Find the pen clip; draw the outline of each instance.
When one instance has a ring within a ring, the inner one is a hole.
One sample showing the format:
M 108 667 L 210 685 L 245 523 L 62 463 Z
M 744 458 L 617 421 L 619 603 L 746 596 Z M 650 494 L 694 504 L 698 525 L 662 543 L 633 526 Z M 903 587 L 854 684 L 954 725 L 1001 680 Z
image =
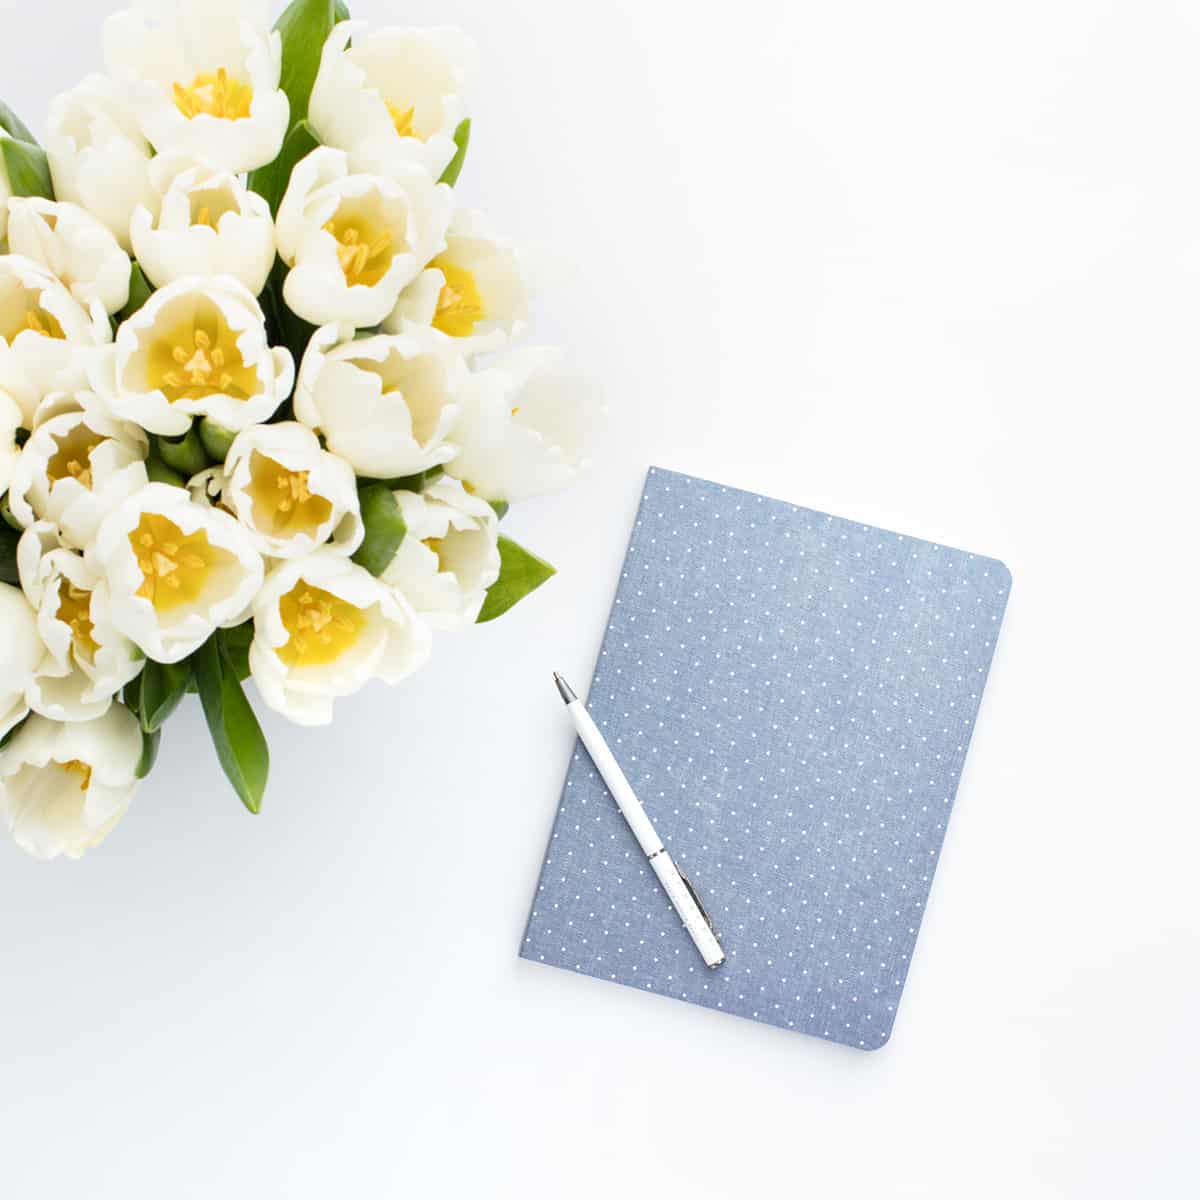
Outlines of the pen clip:
M 675 864 L 678 874 L 709 929 L 716 936 L 715 928 L 711 918 L 704 906 L 695 888 L 685 873 Z

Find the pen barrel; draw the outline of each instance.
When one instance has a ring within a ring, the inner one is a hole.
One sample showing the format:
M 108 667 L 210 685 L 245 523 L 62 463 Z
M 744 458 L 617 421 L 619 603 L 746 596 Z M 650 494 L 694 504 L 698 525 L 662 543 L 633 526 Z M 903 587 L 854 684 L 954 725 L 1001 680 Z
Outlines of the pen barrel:
M 663 888 L 708 967 L 719 966 L 725 959 L 724 951 L 683 879 L 682 874 L 664 849 L 651 859 L 651 865 Z
M 581 702 L 573 700 L 567 706 L 578 734 L 600 775 L 633 833 L 660 883 L 707 966 L 715 968 L 725 961 L 725 955 L 708 921 L 687 882 L 666 851 L 650 820 L 595 723 Z
M 630 827 L 644 853 L 649 856 L 661 851 L 662 843 L 623 772 L 591 717 L 582 703 L 575 701 L 567 706 L 579 736 L 597 769 Z

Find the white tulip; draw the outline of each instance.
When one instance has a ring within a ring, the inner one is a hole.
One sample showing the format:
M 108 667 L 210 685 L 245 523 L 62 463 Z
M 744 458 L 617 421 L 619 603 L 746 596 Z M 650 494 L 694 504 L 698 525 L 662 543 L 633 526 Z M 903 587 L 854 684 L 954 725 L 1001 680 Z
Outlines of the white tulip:
M 303 726 L 330 723 L 334 699 L 357 691 L 375 676 L 393 684 L 417 669 L 429 657 L 431 640 L 427 627 L 416 617 L 406 600 L 347 558 L 325 548 L 308 557 L 279 564 L 269 574 L 254 604 L 254 636 L 249 653 L 250 671 L 267 705 Z
M 247 189 L 237 176 L 198 165 L 177 156 L 161 155 L 151 164 L 151 179 L 157 194 L 155 209 L 141 204 L 131 216 L 131 238 L 135 256 L 149 281 L 159 288 L 189 276 L 225 275 L 234 277 L 256 296 L 263 291 L 275 259 L 274 225 L 267 201 Z
M 77 413 L 85 411 L 85 407 L 104 409 L 95 393 L 83 389 L 75 392 L 57 392 L 48 394 L 35 410 L 33 429 L 37 429 L 48 420 L 69 413 Z
M 376 326 L 391 313 L 404 289 L 443 248 L 454 201 L 451 187 L 435 183 L 420 167 L 404 164 L 390 177 L 351 173 L 345 152 L 321 146 L 297 163 L 278 211 L 276 230 L 279 255 L 290 268 L 282 292 L 289 308 L 310 323 L 348 322 L 358 327 Z
M 452 137 L 465 112 L 464 94 L 475 63 L 475 48 L 461 32 L 446 28 L 416 29 L 390 28 L 364 35 L 365 22 L 344 22 L 335 26 L 326 42 L 310 100 L 308 118 L 323 143 L 350 152 L 356 170 L 363 169 L 389 174 L 406 163 L 418 163 L 434 180 L 440 176 L 457 151 Z
M 274 161 L 289 127 L 289 103 L 279 86 L 281 65 L 281 35 L 271 31 L 265 0 L 154 0 L 115 14 L 107 20 L 104 32 L 105 58 L 110 74 L 123 85 L 146 138 L 159 153 L 179 152 L 219 170 L 240 174 Z
M 57 97 L 50 106 L 46 147 L 56 199 L 80 205 L 107 226 L 124 250 L 130 250 L 129 225 L 133 210 L 151 196 L 148 173 L 152 151 L 130 109 L 126 107 L 112 81 L 102 75 L 90 75 L 73 90 Z
M 20 456 L 20 448 L 17 441 L 17 435 L 22 426 L 23 417 L 20 407 L 6 392 L 0 390 L 0 496 L 8 489 L 13 473 Z
M 466 482 L 474 492 L 490 500 L 513 502 L 560 488 L 571 482 L 582 469 L 603 410 L 592 388 L 562 366 L 562 351 L 546 348 L 532 348 L 511 353 L 501 361 L 474 374 L 461 392 L 460 412 L 450 435 L 460 452 L 446 467 L 447 473 Z
M 0 387 L 21 407 L 23 427 L 31 430 L 39 404 L 52 392 L 74 392 L 86 385 L 88 370 L 99 348 L 111 341 L 111 327 L 105 310 L 95 301 L 87 312 L 61 283 L 38 264 L 18 255 L 0 255 Z
M 51 523 L 66 546 L 80 551 L 91 543 L 102 520 L 125 499 L 146 485 L 148 478 L 144 460 L 148 452 L 148 442 L 140 428 L 114 419 L 85 395 L 85 409 L 51 417 L 38 425 L 23 447 L 11 480 L 9 503 L 13 516 L 26 529 L 38 520 Z
M 332 539 L 331 549 L 346 555 L 353 554 L 362 541 L 363 533 L 354 471 L 346 461 L 322 449 L 316 435 L 302 423 L 288 422 L 254 427 L 237 435 L 226 460 L 222 499 L 252 535 L 262 554 L 279 560 L 307 555 Z
M 44 650 L 38 631 L 35 611 L 19 587 L 0 582 L 0 738 L 28 715 L 27 693 Z
M 131 261 L 106 225 L 76 204 L 29 197 L 10 200 L 9 236 L 10 250 L 44 267 L 64 285 L 81 305 L 89 306 L 95 301 L 109 314 L 116 314 L 129 300 Z
M 296 418 L 324 436 L 329 449 L 349 462 L 358 475 L 381 479 L 411 475 L 448 462 L 457 451 L 446 439 L 458 414 L 457 395 L 467 376 L 466 366 L 450 340 L 431 330 L 412 326 L 399 335 L 382 335 L 338 343 L 339 329 L 328 325 L 314 333 L 300 368 L 294 402 Z
M 268 346 L 265 318 L 257 300 L 235 278 L 185 278 L 156 291 L 141 309 L 119 327 L 114 350 L 95 384 L 114 414 L 158 435 L 179 436 L 187 432 L 193 417 L 207 416 L 227 430 L 240 430 L 269 419 L 291 391 L 295 368 L 289 351 Z
M 26 693 L 32 711 L 56 720 L 86 721 L 105 714 L 115 694 L 141 671 L 144 660 L 131 641 L 119 633 L 111 623 L 107 589 L 94 567 L 78 554 L 58 546 L 52 525 L 41 523 L 24 532 L 17 550 L 23 590 L 37 611 L 37 625 L 45 652 Z
M 431 326 L 460 341 L 464 352 L 473 354 L 495 350 L 509 338 L 523 333 L 528 315 L 528 286 L 519 256 L 511 243 L 495 236 L 483 215 L 473 210 L 457 210 L 446 236 L 446 247 L 406 289 L 383 327 L 387 332 L 397 331 L 405 321 Z
M 193 502 L 186 489 L 153 482 L 128 499 L 103 522 L 88 555 L 109 586 L 112 624 L 152 659 L 166 663 L 179 661 L 199 647 L 218 628 L 241 624 L 263 579 L 263 563 L 248 532 L 226 511 Z
M 497 514 L 488 503 L 467 493 L 459 481 L 443 477 L 420 494 L 403 491 L 394 493 L 406 525 L 406 534 L 393 559 L 380 578 L 405 596 L 416 612 L 435 628 L 452 629 L 476 621 L 487 591 L 500 575 Z
M 115 704 L 101 717 L 84 722 L 62 723 L 33 715 L 0 755 L 0 806 L 16 843 L 31 855 L 45 860 L 64 854 L 74 860 L 104 840 L 128 809 L 137 785 L 136 773 L 143 745 L 138 722 L 128 709 Z
M 208 467 L 190 478 L 185 485 L 193 502 L 209 507 L 222 505 L 222 492 L 225 485 L 225 473 L 223 465 Z

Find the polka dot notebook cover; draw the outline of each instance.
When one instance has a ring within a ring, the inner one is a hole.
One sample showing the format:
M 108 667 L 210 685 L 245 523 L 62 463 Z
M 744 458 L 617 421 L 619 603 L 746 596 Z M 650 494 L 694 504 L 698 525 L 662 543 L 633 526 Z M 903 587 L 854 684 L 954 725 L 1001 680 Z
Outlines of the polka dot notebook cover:
M 582 746 L 576 744 L 521 950 L 523 957 L 857 1047 L 876 1049 L 890 1036 L 1007 601 L 1010 573 L 998 561 L 651 467 L 587 704 L 675 861 L 697 887 L 728 955 L 720 969 L 706 968 Z

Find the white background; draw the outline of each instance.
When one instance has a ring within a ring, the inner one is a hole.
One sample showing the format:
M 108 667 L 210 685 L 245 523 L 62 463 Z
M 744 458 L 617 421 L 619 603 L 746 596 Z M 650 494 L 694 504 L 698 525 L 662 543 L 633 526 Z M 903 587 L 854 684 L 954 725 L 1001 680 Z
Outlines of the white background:
M 0 844 L 0 1194 L 18 1200 L 52 1198 L 689 1196 L 1194 1198 L 1200 1190 L 1194 1135 L 1199 1064 L 1196 479 L 1200 309 L 1200 11 L 1188 4 L 1052 0 L 701 4 L 355 0 L 358 16 L 466 26 L 484 51 L 463 193 L 515 236 L 559 255 L 537 319 L 608 395 L 611 427 L 589 478 L 565 496 L 515 510 L 509 531 L 559 564 L 561 576 L 506 620 L 451 641 L 410 685 L 342 703 L 335 728 L 311 734 L 268 720 L 275 770 L 264 814 L 251 819 L 224 786 L 194 704 L 169 727 L 159 771 L 107 845 L 80 864 L 41 865 Z M 1015 577 L 1011 606 L 892 1043 L 870 1055 L 523 962 L 515 955 L 572 739 L 548 673 L 587 683 L 646 467 L 652 462 L 1006 559 Z M 48 100 L 98 63 L 99 5 L 0 0 L 0 91 L 40 130 Z

